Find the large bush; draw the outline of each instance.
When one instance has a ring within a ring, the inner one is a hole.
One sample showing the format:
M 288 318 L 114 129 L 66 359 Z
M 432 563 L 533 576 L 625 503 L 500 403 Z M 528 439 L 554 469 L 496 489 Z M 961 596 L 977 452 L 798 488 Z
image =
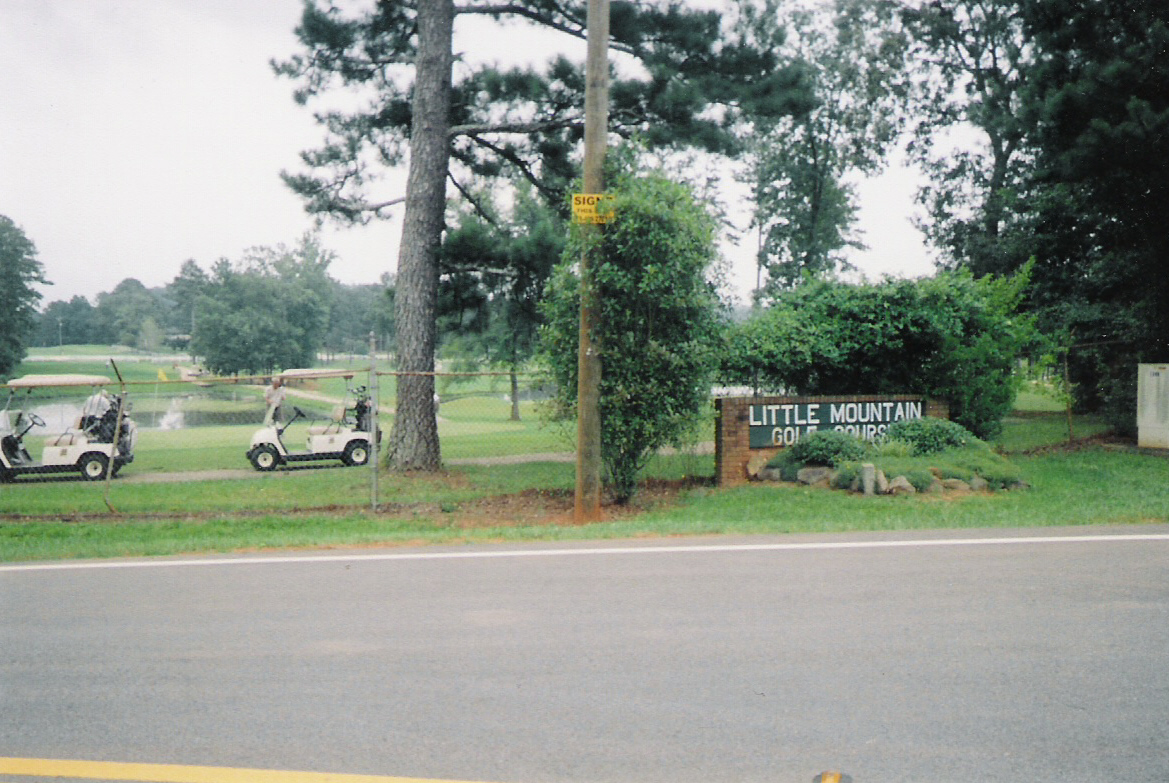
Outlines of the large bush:
M 887 437 L 892 441 L 910 444 L 914 455 L 924 455 L 940 452 L 950 448 L 958 448 L 971 443 L 974 439 L 969 431 L 956 422 L 927 417 L 922 419 L 902 420 L 894 423 L 888 428 Z
M 865 456 L 865 444 L 855 436 L 845 432 L 832 430 L 820 430 L 804 436 L 787 450 L 791 461 L 806 464 L 830 466 L 838 466 L 846 462 L 860 460 Z
M 716 255 L 716 222 L 695 199 L 688 188 L 657 174 L 639 177 L 625 176 L 613 190 L 615 220 L 607 225 L 592 267 L 599 311 L 594 343 L 599 346 L 602 369 L 600 388 L 601 450 L 608 484 L 617 502 L 627 501 L 635 492 L 637 474 L 650 456 L 661 446 L 678 445 L 693 431 L 696 417 L 707 407 L 720 327 L 718 298 L 706 274 Z M 578 273 L 583 239 L 580 231 L 574 231 L 562 260 L 548 284 L 543 309 L 546 321 L 541 334 L 541 354 L 558 390 L 559 415 L 575 417 L 577 385 L 580 284 Z
M 996 435 L 1014 400 L 1015 387 L 1012 373 L 1018 357 L 1033 335 L 1031 321 L 1015 314 L 1031 267 L 1027 267 L 1012 277 L 974 279 L 966 272 L 944 272 L 925 280 L 887 280 L 878 284 L 852 285 L 835 281 L 810 281 L 777 297 L 767 309 L 730 331 L 723 361 L 723 382 L 750 385 L 799 394 L 880 394 L 915 393 L 948 401 L 952 418 L 985 439 Z

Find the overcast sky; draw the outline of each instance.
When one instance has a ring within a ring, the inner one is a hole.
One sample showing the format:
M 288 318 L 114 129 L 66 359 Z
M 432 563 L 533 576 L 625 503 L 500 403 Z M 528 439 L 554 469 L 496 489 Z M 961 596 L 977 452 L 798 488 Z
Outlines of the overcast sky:
M 0 213 L 12 219 L 36 245 L 50 285 L 42 288 L 45 302 L 108 291 L 129 276 L 152 288 L 171 281 L 188 258 L 207 269 L 219 258 L 237 259 L 251 246 L 293 245 L 314 223 L 278 176 L 282 169 L 297 169 L 299 151 L 316 146 L 323 137 L 308 111 L 291 101 L 292 82 L 274 76 L 268 62 L 293 53 L 301 0 L 0 0 Z M 912 172 L 898 169 L 862 185 L 861 227 L 871 249 L 853 259 L 867 276 L 928 274 L 933 270 L 917 233 L 909 224 L 915 180 Z M 331 272 L 344 283 L 372 283 L 395 266 L 401 223 L 397 218 L 363 228 L 325 226 L 322 243 L 338 255 Z M 738 293 L 744 295 L 754 283 L 752 237 L 745 238 L 743 249 L 728 248 Z M 525 48 L 525 35 L 517 28 L 512 40 L 494 37 L 502 52 Z M 746 213 L 734 217 L 745 226 Z

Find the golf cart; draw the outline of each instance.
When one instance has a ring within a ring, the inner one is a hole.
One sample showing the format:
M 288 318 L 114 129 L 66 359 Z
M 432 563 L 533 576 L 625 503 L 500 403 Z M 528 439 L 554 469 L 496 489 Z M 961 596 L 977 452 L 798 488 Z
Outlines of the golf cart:
M 293 463 L 339 459 L 344 465 L 355 466 L 367 464 L 370 458 L 371 403 L 369 394 L 365 387 L 347 389 L 353 397 L 353 404 L 349 405 L 344 401 L 334 409 L 332 417 L 326 420 L 315 419 L 296 406 L 292 406 L 293 415 L 283 424 L 275 418 L 279 405 L 269 405 L 263 427 L 253 435 L 247 457 L 257 471 L 271 471 L 281 466 Z M 283 441 L 283 435 L 292 424 L 301 419 L 308 421 L 307 436 L 307 447 L 305 451 L 289 451 Z M 278 376 L 286 381 L 310 378 L 339 377 L 339 373 L 319 370 L 288 370 Z M 380 429 L 375 434 L 376 442 L 380 443 Z
M 137 427 L 128 414 L 129 406 L 123 393 L 110 395 L 101 387 L 111 384 L 110 378 L 94 375 L 29 375 L 7 382 L 9 396 L 0 414 L 0 481 L 8 481 L 20 475 L 79 472 L 84 480 L 106 479 L 107 471 L 114 477 L 124 465 L 133 461 L 133 451 L 137 441 Z M 32 411 L 12 408 L 13 399 L 23 390 L 31 393 L 38 389 L 92 386 L 94 391 L 85 402 L 81 416 L 61 433 L 46 436 L 40 461 L 33 460 L 23 440 L 33 427 L 47 427 L 45 420 Z

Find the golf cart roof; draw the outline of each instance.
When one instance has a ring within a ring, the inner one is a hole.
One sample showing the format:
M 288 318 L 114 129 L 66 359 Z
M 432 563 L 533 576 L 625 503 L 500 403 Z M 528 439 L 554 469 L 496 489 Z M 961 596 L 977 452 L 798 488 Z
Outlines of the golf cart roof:
M 6 386 L 11 389 L 27 389 L 47 387 L 74 386 L 100 386 L 112 384 L 111 379 L 105 376 L 77 374 L 30 374 L 8 381 Z
M 278 377 L 286 379 L 324 378 L 335 377 L 343 377 L 350 378 L 354 376 L 354 371 L 350 370 L 336 370 L 304 368 L 297 369 L 289 369 L 279 372 Z

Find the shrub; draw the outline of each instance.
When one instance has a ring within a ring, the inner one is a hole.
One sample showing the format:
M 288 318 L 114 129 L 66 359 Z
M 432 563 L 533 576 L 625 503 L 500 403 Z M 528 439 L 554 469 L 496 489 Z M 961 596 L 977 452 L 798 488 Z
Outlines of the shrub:
M 995 437 L 1016 393 L 1013 371 L 1020 354 L 1032 339 L 1033 318 L 1015 314 L 1030 277 L 1030 264 L 1011 276 L 975 279 L 967 272 L 946 272 L 918 281 L 888 280 L 879 284 L 854 285 L 840 281 L 810 280 L 789 291 L 776 293 L 768 306 L 729 330 L 721 360 L 722 382 L 785 390 L 794 394 L 821 395 L 912 393 L 948 401 L 951 417 L 985 439 Z
M 905 441 L 888 438 L 886 438 L 873 445 L 877 456 L 883 458 L 908 457 L 913 455 L 913 446 Z
M 919 492 L 927 492 L 935 479 L 933 473 L 926 469 L 921 468 L 907 471 L 903 474 L 910 483 Z
M 918 456 L 940 452 L 946 449 L 962 447 L 976 440 L 972 433 L 961 425 L 947 420 L 927 417 L 920 419 L 901 420 L 888 427 L 887 435 L 890 440 L 902 441 L 911 445 L 913 454 Z
M 866 449 L 864 444 L 857 438 L 845 432 L 830 430 L 823 430 L 814 432 L 802 438 L 788 449 L 791 460 L 805 464 L 837 466 L 845 462 L 861 460 L 865 455 Z
M 860 481 L 862 473 L 860 463 L 854 462 L 848 462 L 838 466 L 834 477 L 832 481 L 832 486 L 837 489 L 850 489 L 854 483 Z
M 656 173 L 639 176 L 622 173 L 613 189 L 615 218 L 599 238 L 576 227 L 548 286 L 541 307 L 546 322 L 541 332 L 541 355 L 558 392 L 552 410 L 567 419 L 576 416 L 580 301 L 579 261 L 586 244 L 600 241 L 590 270 L 597 303 L 594 338 L 603 368 L 600 381 L 601 453 L 609 488 L 618 503 L 628 502 L 636 490 L 638 473 L 660 446 L 682 446 L 695 431 L 695 423 L 708 409 L 712 375 L 717 362 L 717 345 L 722 326 L 717 292 L 707 279 L 707 271 L 717 256 L 717 223 L 690 188 Z

